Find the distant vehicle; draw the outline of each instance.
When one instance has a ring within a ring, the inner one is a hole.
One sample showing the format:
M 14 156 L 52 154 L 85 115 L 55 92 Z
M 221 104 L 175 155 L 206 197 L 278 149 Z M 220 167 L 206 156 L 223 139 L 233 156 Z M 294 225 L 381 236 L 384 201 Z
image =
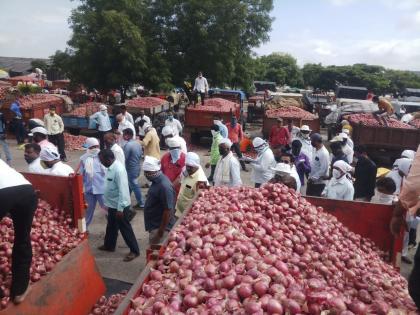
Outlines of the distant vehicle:
M 272 91 L 270 92 L 275 92 L 277 91 L 276 86 L 276 82 L 264 81 L 254 81 L 253 84 L 255 88 L 257 94 L 263 93 L 267 90 Z

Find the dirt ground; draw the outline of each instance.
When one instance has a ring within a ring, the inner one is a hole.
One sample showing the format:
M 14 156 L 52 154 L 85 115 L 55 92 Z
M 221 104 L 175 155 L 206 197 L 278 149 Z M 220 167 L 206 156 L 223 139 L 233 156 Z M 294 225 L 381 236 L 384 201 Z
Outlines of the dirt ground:
M 141 256 L 133 261 L 127 263 L 122 261 L 125 254 L 129 251 L 121 236 L 118 239 L 117 247 L 116 251 L 112 253 L 99 251 L 97 248 L 102 245 L 105 233 L 106 221 L 105 213 L 97 206 L 93 222 L 89 228 L 89 242 L 97 264 L 108 286 L 108 294 L 112 293 L 116 293 L 130 286 L 136 279 L 143 269 L 146 263 L 145 253 L 148 246 L 148 235 L 144 227 L 143 211 L 138 209 L 136 217 L 131 221 L 141 252 Z M 23 158 L 23 151 L 17 148 L 15 140 L 10 139 L 9 143 L 13 157 L 12 165 L 19 171 L 27 171 L 27 165 Z M 209 149 L 206 147 L 194 147 L 194 151 L 200 156 L 202 168 L 209 161 Z M 74 168 L 76 168 L 83 151 L 68 152 L 68 164 Z M 245 172 L 241 171 L 241 175 L 244 185 L 252 186 L 250 178 L 251 172 Z M 412 265 L 402 264 L 402 274 L 406 277 L 409 275 Z M 257 126 L 247 130 L 253 136 L 260 135 L 260 128 Z M 143 173 L 139 178 L 141 185 L 146 183 Z M 145 197 L 148 189 L 142 188 L 143 197 Z M 411 258 L 415 253 L 413 248 L 410 253 Z M 134 195 L 132 195 L 133 205 L 135 204 Z M 206 169 L 206 174 L 209 174 L 210 169 Z

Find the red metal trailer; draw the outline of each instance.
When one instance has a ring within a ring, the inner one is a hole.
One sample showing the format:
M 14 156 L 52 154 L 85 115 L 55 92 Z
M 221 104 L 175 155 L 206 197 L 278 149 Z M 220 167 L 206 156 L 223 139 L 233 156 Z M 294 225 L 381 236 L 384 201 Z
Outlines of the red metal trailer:
M 304 197 L 314 205 L 321 207 L 327 212 L 335 216 L 344 225 L 352 231 L 371 240 L 382 250 L 389 253 L 389 259 L 397 269 L 398 269 L 403 240 L 402 235 L 395 239 L 390 232 L 389 225 L 392 216 L 393 206 L 389 205 L 377 204 L 362 202 L 337 200 L 313 197 Z M 128 315 L 131 307 L 131 299 L 137 297 L 141 292 L 142 286 L 149 281 L 150 272 L 156 262 L 151 259 L 113 315 Z M 149 258 L 157 258 L 163 255 L 167 243 L 167 239 L 161 247 L 155 247 L 154 253 L 149 253 Z M 188 209 L 177 222 L 174 228 L 181 223 L 188 213 Z
M 10 303 L 6 309 L 0 311 L 0 315 L 86 315 L 90 313 L 92 307 L 105 292 L 105 285 L 97 267 L 87 239 L 85 239 L 79 245 L 64 256 L 51 272 L 32 285 L 27 297 L 23 303 L 17 306 Z M 23 173 L 39 193 L 39 197 L 48 202 L 51 206 L 59 208 L 70 214 L 73 218 L 75 226 L 78 226 L 80 231 L 85 231 L 84 225 L 85 205 L 83 197 L 83 187 L 81 175 L 66 177 L 61 177 L 35 174 Z

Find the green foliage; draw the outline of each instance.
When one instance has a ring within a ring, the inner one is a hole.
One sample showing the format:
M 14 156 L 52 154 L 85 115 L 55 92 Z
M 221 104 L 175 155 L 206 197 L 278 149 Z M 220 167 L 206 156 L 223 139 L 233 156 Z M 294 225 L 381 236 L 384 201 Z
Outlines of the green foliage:
M 44 73 L 48 70 L 49 66 L 46 62 L 45 60 L 37 59 L 36 59 L 32 61 L 31 62 L 32 71 L 34 71 L 36 67 L 37 68 L 41 69 Z
M 299 86 L 303 85 L 302 74 L 297 64 L 297 60 L 289 54 L 281 53 L 273 53 L 269 55 L 260 57 L 260 61 L 264 75 L 262 79 L 275 82 L 279 85 Z
M 17 86 L 19 93 L 23 95 L 36 94 L 41 93 L 42 89 L 41 87 L 34 85 L 21 84 Z

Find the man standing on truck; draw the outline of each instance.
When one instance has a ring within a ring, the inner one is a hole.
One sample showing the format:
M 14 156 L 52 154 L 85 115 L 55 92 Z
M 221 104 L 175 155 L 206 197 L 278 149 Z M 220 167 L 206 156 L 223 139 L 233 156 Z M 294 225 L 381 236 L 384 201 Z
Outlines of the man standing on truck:
M 385 124 L 383 125 L 388 126 L 388 118 L 395 113 L 394 109 L 392 105 L 389 101 L 382 97 L 380 98 L 376 95 L 372 98 L 372 102 L 377 104 L 379 109 L 378 111 L 373 112 L 374 117 L 377 119 L 380 124 Z
M 56 114 L 56 106 L 52 104 L 49 108 L 49 113 L 44 116 L 44 121 L 45 127 L 48 132 L 48 140 L 56 146 L 60 155 L 61 160 L 65 162 L 67 161 L 65 150 L 64 129 L 64 125 L 61 117 Z
M 198 76 L 195 80 L 195 82 L 193 90 L 195 94 L 195 101 L 197 104 L 198 100 L 198 94 L 200 94 L 201 100 L 201 104 L 204 105 L 204 102 L 205 96 L 209 89 L 209 86 L 206 78 L 202 76 L 204 75 L 202 73 L 201 70 L 198 74 Z
M 122 260 L 126 262 L 133 260 L 140 255 L 139 247 L 131 225 L 129 221 L 131 200 L 129 192 L 128 178 L 124 165 L 117 161 L 112 151 L 108 149 L 100 151 L 99 156 L 101 162 L 107 169 L 105 177 L 104 204 L 108 209 L 107 224 L 104 244 L 97 249 L 104 251 L 114 252 L 116 247 L 118 235 L 118 231 L 120 231 L 126 244 L 130 251 Z
M 30 268 L 32 260 L 32 251 L 30 234 L 33 218 L 37 205 L 37 197 L 33 187 L 23 176 L 0 159 L 0 202 L 1 206 L 0 211 L 0 221 L 9 213 L 12 219 L 14 228 L 14 241 L 12 255 L 12 279 L 10 291 L 11 300 L 16 304 L 22 303 L 28 292 L 30 276 Z M 0 296 L 4 295 L 0 287 Z
M 107 110 L 107 106 L 103 104 L 101 104 L 99 109 L 101 109 L 90 117 L 90 120 L 96 123 L 99 135 L 98 135 L 100 142 L 100 147 L 102 150 L 105 146 L 104 141 L 104 135 L 112 130 L 112 127 L 110 119 Z
M 269 139 L 270 146 L 273 147 L 280 145 L 284 147 L 288 145 L 289 145 L 291 138 L 290 134 L 287 128 L 283 126 L 283 119 L 281 118 L 277 118 L 277 125 L 274 125 L 271 129 Z

